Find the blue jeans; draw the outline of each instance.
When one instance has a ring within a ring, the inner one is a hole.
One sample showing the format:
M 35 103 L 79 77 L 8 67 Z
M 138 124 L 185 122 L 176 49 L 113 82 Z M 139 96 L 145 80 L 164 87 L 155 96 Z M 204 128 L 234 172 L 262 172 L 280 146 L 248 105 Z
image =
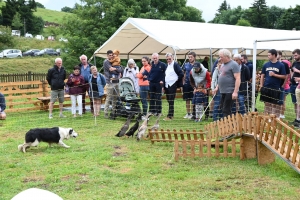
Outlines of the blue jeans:
M 238 95 L 238 99 L 237 99 L 239 106 L 238 114 L 239 113 L 243 115 L 245 114 L 245 95 L 239 93 Z M 236 109 L 237 107 L 235 99 L 233 105 L 232 109 L 232 113 L 236 113 Z
M 291 85 L 290 87 L 290 91 L 292 99 L 293 104 L 296 104 L 297 100 L 296 99 L 295 92 L 297 85 Z
M 220 104 L 221 96 L 219 91 L 219 89 L 214 97 L 214 101 L 213 116 L 213 121 L 216 121 L 223 117 L 222 111 L 220 107 Z
M 146 115 L 148 110 L 148 103 L 147 99 L 149 90 L 149 86 L 140 86 L 140 96 L 142 104 L 143 114 L 144 115 Z

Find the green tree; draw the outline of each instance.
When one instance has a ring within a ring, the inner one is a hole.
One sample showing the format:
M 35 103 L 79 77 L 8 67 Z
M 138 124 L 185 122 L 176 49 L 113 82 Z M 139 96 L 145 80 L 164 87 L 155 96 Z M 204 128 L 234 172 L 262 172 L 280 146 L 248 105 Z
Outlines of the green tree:
M 245 14 L 245 10 L 240 7 L 242 6 L 238 6 L 237 8 L 230 9 L 221 11 L 221 13 L 215 16 L 215 18 L 211 21 L 209 22 L 211 23 L 224 24 L 228 24 L 233 25 L 237 24 L 240 19 L 244 18 Z
M 244 19 L 239 19 L 236 25 L 239 26 L 251 26 L 250 22 Z
M 273 6 L 268 8 L 268 18 L 270 27 L 268 28 L 277 29 L 278 29 L 278 25 L 280 20 L 282 16 L 285 12 L 286 9 L 275 6 Z
M 42 4 L 38 2 L 36 2 L 36 6 L 37 8 L 41 8 L 45 9 L 45 6 Z
M 62 10 L 60 11 L 65 12 L 72 13 L 73 12 L 73 8 L 71 8 L 66 6 L 60 9 Z
M 266 4 L 265 0 L 255 0 L 251 7 L 247 10 L 246 15 L 246 20 L 248 20 L 251 24 L 252 26 L 262 28 L 270 28 L 270 26 L 268 18 L 268 8 Z
M 230 5 L 228 4 L 227 4 L 226 0 L 224 0 L 217 11 L 217 14 L 215 15 L 221 14 L 222 11 L 226 11 L 226 10 L 230 9 Z
M 13 17 L 14 17 L 16 13 L 20 13 L 22 22 L 24 22 L 25 26 L 23 30 L 21 30 L 21 31 L 23 35 L 25 31 L 31 33 L 36 34 L 38 33 L 34 31 L 42 29 L 34 27 L 39 25 L 33 24 L 37 21 L 34 18 L 33 12 L 37 11 L 36 10 L 36 4 L 34 0 L 26 0 L 28 1 L 22 0 L 7 0 L 5 6 L 1 7 L 1 9 L 3 17 L 3 23 L 1 23 L 5 26 L 12 26 Z
M 156 19 L 175 20 L 184 21 L 182 20 L 204 22 L 202 18 L 202 12 L 192 7 L 186 6 L 186 0 L 168 0 L 164 1 L 160 0 L 82 0 L 81 4 L 75 4 L 73 13 L 76 15 L 67 18 L 63 24 L 63 35 L 68 38 L 69 42 L 65 45 L 68 50 L 68 55 L 62 55 L 66 66 L 73 66 L 74 62 L 78 62 L 78 56 L 84 53 L 89 57 L 93 55 L 94 51 L 106 41 L 129 17 Z
M 12 48 L 10 47 L 14 46 L 14 40 L 12 35 L 11 34 L 11 29 L 9 27 L 1 26 L 0 27 L 0 33 L 1 31 L 0 38 L 0 47 L 1 49 Z
M 12 23 L 12 27 L 18 30 L 23 26 L 23 24 L 21 20 L 21 15 L 17 12 L 13 18 Z
M 281 17 L 278 22 L 278 26 L 277 27 L 278 29 L 291 30 L 295 28 L 296 30 L 300 30 L 300 5 L 296 5 L 295 8 L 291 8 L 287 9 Z

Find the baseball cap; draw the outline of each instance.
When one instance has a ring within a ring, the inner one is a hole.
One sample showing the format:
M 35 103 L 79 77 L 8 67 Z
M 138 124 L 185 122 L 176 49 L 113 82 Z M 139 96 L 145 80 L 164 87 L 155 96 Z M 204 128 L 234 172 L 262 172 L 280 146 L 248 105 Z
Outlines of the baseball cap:
M 199 70 L 200 66 L 200 63 L 199 62 L 195 62 L 193 66 L 193 68 L 198 68 Z

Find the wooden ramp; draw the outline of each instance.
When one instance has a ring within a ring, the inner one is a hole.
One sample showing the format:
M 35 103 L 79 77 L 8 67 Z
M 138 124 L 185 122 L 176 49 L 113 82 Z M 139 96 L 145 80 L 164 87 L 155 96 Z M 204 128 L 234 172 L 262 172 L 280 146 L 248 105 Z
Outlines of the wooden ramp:
M 249 113 L 248 115 L 242 116 L 238 114 L 216 122 L 213 122 L 205 126 L 205 130 L 196 132 L 180 131 L 183 134 L 195 133 L 196 137 L 188 137 L 184 136 L 175 138 L 176 130 L 163 132 L 163 131 L 149 132 L 152 143 L 156 141 L 163 141 L 174 142 L 174 148 L 175 160 L 177 160 L 181 157 L 221 157 L 235 157 L 239 156 L 242 159 L 257 158 L 259 164 L 267 164 L 275 161 L 275 154 L 283 160 L 296 171 L 300 174 L 299 132 L 282 121 L 271 115 L 269 116 L 259 115 L 256 113 Z M 169 136 L 161 136 L 167 132 Z

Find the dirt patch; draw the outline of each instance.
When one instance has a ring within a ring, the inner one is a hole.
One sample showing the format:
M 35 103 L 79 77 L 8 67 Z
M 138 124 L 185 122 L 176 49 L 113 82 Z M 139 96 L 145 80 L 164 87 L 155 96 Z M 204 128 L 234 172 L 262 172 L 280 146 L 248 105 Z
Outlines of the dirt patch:
M 70 178 L 70 176 L 68 175 L 64 176 L 60 179 L 63 181 L 68 181 Z
M 34 182 L 39 181 L 43 181 L 44 179 L 44 177 L 39 177 L 35 176 L 37 177 L 28 177 L 24 178 L 22 182 L 25 183 Z
M 124 147 L 118 146 L 113 146 L 113 147 L 115 150 L 114 154 L 113 152 L 113 157 L 117 157 L 126 155 L 126 150 L 128 150 Z
M 121 156 L 126 154 L 122 152 L 115 152 L 114 151 L 113 156 L 116 157 Z
M 81 184 L 88 183 L 88 177 L 89 179 L 88 175 L 84 174 L 80 174 L 79 177 L 80 175 L 80 179 L 76 181 L 77 184 Z
M 121 149 L 121 147 L 119 146 L 115 146 L 112 148 L 117 149 Z

